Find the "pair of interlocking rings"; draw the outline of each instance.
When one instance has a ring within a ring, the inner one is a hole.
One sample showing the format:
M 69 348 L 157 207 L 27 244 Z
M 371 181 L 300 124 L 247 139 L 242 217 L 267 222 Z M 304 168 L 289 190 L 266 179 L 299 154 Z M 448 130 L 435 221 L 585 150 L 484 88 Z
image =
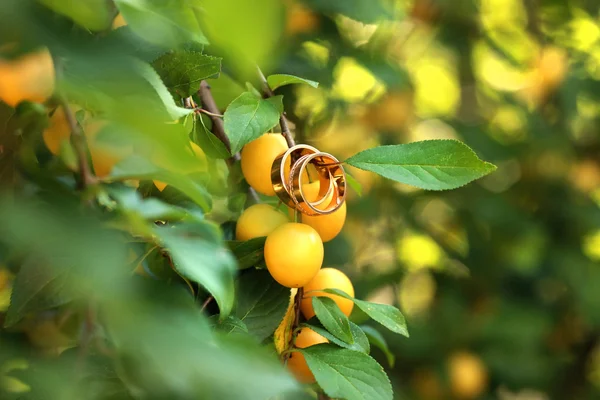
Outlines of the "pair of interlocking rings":
M 271 175 L 272 184 L 276 194 L 282 202 L 306 215 L 312 216 L 330 214 L 342 206 L 346 196 L 346 175 L 341 163 L 329 153 L 321 152 L 312 146 L 301 144 L 292 147 L 277 157 L 272 164 Z M 304 186 L 308 184 L 304 179 L 308 174 L 307 167 L 312 164 L 317 172 L 320 185 L 318 194 L 315 199 L 307 199 Z

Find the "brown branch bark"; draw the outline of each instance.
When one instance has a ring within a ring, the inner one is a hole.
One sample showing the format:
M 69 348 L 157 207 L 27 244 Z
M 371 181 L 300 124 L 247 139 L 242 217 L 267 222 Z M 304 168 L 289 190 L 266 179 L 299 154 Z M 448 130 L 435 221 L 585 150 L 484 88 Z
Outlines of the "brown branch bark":
M 97 183 L 97 179 L 92 172 L 88 162 L 86 143 L 85 138 L 74 115 L 67 102 L 63 97 L 59 97 L 60 104 L 63 109 L 71 131 L 71 140 L 77 157 L 78 169 L 80 176 L 79 188 L 84 189 L 88 186 Z
M 212 120 L 212 132 L 226 147 L 231 154 L 231 143 L 225 132 L 223 119 L 218 115 L 221 115 L 217 105 L 212 95 L 209 84 L 204 80 L 200 83 L 200 88 L 198 92 L 198 96 L 205 111 L 209 111 L 205 114 Z M 251 187 L 248 188 L 248 195 L 253 203 L 259 203 L 260 200 L 255 190 Z M 236 153 L 226 160 L 229 167 L 231 167 L 234 163 L 240 159 L 239 153 Z
M 286 140 L 288 147 L 294 147 L 295 143 L 293 136 L 289 128 L 288 122 L 284 112 L 280 117 L 279 121 L 282 133 Z M 269 86 L 267 80 L 265 76 L 257 65 L 257 71 L 261 84 L 263 93 L 263 97 L 267 98 L 274 96 L 274 92 L 272 90 Z

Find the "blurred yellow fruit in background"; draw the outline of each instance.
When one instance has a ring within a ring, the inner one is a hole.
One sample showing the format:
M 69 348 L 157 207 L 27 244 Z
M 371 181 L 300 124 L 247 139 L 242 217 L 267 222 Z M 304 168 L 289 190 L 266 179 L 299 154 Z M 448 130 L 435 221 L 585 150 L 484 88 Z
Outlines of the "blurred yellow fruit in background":
M 460 351 L 451 355 L 448 361 L 448 369 L 452 393 L 459 399 L 473 399 L 477 398 L 486 390 L 488 382 L 488 373 L 485 365 L 477 355 L 464 351 Z
M 39 102 L 43 102 L 54 92 L 55 76 L 54 66 L 50 53 L 45 49 L 27 54 L 13 60 L 0 59 L 0 99 L 9 105 L 14 107 L 23 101 Z

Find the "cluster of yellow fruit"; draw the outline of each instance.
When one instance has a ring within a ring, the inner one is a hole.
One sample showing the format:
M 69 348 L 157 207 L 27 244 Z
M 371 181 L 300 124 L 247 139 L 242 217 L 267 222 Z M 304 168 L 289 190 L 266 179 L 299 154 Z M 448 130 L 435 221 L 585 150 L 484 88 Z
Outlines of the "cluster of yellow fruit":
M 354 297 L 354 288 L 348 277 L 342 272 L 333 268 L 322 268 L 324 256 L 324 243 L 336 237 L 342 229 L 346 218 L 346 206 L 345 202 L 331 214 L 311 216 L 301 214 L 300 222 L 291 222 L 290 217 L 295 215 L 296 210 L 290 208 L 288 216 L 270 204 L 256 204 L 247 208 L 238 219 L 236 230 L 236 239 L 243 241 L 266 236 L 264 256 L 267 269 L 275 280 L 282 285 L 292 289 L 292 301 L 296 292 L 296 288 L 303 288 L 304 294 L 300 307 L 304 318 L 309 319 L 316 315 L 312 306 L 312 295 L 327 296 L 333 299 L 345 315 L 349 316 L 353 307 L 353 302 L 343 297 L 318 292 L 328 288 L 339 289 Z M 266 134 L 244 146 L 241 153 L 241 164 L 242 172 L 249 185 L 257 191 L 268 196 L 275 196 L 271 178 L 271 169 L 274 160 L 288 149 L 287 143 L 281 134 Z M 302 354 L 294 351 L 287 360 L 287 366 L 300 382 L 314 382 L 314 376 L 310 371 Z M 301 328 L 295 340 L 295 346 L 302 349 L 328 340 L 308 328 Z M 317 180 L 311 182 L 309 174 L 302 177 L 305 196 L 309 202 L 317 199 L 321 183 Z M 290 338 L 286 333 L 285 338 L 286 346 Z M 280 352 L 287 349 L 277 346 Z M 290 167 L 284 166 L 288 175 Z

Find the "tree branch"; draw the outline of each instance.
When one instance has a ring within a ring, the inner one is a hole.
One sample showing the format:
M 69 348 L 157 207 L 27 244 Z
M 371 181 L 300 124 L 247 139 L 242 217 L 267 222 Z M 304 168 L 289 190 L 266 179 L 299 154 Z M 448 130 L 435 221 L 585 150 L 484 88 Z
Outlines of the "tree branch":
M 209 84 L 203 79 L 200 84 L 200 88 L 198 91 L 198 96 L 202 104 L 204 113 L 212 120 L 212 132 L 225 146 L 231 154 L 231 146 L 230 141 L 225 132 L 223 119 L 220 116 L 220 111 L 212 95 Z M 248 195 L 253 203 L 259 203 L 260 199 L 255 190 L 251 187 L 248 188 Z M 231 167 L 236 161 L 240 160 L 240 154 L 236 153 L 226 160 L 228 166 Z
M 279 120 L 282 133 L 286 140 L 288 147 L 292 148 L 295 144 L 293 136 L 290 131 L 287 119 L 284 111 L 281 115 Z M 267 98 L 274 96 L 274 93 L 269 86 L 267 80 L 265 76 L 257 65 L 257 72 L 262 86 L 263 96 Z
M 62 95 L 59 99 L 60 104 L 63 109 L 71 131 L 71 141 L 74 147 L 77 158 L 78 165 L 78 169 L 80 176 L 80 189 L 84 189 L 88 186 L 97 183 L 97 179 L 92 172 L 88 163 L 87 150 L 84 136 L 74 115 L 67 102 Z

